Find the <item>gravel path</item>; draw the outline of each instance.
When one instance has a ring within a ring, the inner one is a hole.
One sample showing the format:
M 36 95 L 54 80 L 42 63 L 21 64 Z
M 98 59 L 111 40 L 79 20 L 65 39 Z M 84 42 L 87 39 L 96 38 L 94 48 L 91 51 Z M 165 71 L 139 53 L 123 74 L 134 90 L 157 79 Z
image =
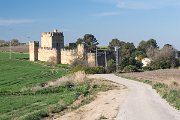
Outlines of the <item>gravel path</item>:
M 120 77 L 118 77 L 112 74 L 105 74 L 101 75 L 96 75 L 97 77 L 101 77 L 109 80 L 114 82 L 122 84 L 128 87 L 129 91 L 129 93 L 128 93 L 124 103 L 121 106 L 118 113 L 117 120 L 180 120 L 180 111 L 176 110 L 172 107 L 163 99 L 159 96 L 155 90 L 154 91 L 150 85 L 149 85 L 134 81 L 125 79 Z

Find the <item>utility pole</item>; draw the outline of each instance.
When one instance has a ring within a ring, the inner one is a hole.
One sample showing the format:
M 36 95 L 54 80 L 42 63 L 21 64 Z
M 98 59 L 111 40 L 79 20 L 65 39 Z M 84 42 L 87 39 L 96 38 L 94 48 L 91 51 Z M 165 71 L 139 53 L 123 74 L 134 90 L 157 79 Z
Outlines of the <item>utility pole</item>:
M 107 70 L 107 55 L 106 50 L 104 54 L 105 54 L 105 67 Z
M 98 66 L 98 59 L 97 56 L 98 58 L 97 48 L 96 46 L 96 66 Z
M 11 44 L 11 39 L 10 41 L 10 50 L 9 48 L 10 54 L 9 58 L 11 61 L 11 55 L 12 51 Z
M 119 52 L 119 46 L 115 46 L 116 58 L 116 73 L 118 71 L 119 61 L 119 57 L 118 59 L 119 55 L 117 54 L 119 54 L 118 50 Z

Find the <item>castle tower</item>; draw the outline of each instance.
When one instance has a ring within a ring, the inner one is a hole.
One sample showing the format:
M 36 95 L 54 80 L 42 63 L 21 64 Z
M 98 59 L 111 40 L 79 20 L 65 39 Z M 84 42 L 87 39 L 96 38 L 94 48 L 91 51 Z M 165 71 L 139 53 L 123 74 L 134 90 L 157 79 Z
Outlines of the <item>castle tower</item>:
M 58 32 L 58 30 L 54 30 L 53 32 L 44 32 L 42 33 L 41 42 L 41 47 L 46 48 L 54 48 L 58 50 L 59 50 L 64 47 L 64 36 L 62 32 Z
M 95 53 L 88 53 L 87 58 L 88 65 L 91 67 L 95 67 L 96 65 L 96 57 Z
M 29 42 L 29 55 L 30 61 L 37 61 L 38 59 L 38 54 L 39 42 L 33 41 L 34 42 Z
M 77 53 L 79 58 L 81 59 L 85 59 L 85 48 L 84 44 L 78 44 L 77 47 Z

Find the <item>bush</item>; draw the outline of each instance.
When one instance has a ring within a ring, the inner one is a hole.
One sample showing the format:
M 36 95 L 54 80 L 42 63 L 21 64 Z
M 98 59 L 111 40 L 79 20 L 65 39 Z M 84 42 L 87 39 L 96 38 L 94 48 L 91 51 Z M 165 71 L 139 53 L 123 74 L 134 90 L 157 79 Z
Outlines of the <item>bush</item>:
M 75 67 L 79 65 L 87 66 L 88 64 L 86 63 L 88 62 L 82 59 L 75 59 L 71 65 L 71 67 Z
M 85 71 L 88 67 L 89 66 L 78 64 L 80 65 L 77 65 L 73 67 L 72 68 L 72 72 Z
M 52 113 L 58 113 L 62 111 L 67 108 L 66 105 L 62 105 L 58 104 L 53 108 Z
M 107 65 L 107 72 L 110 73 L 117 71 L 116 70 L 116 64 L 114 60 L 113 59 L 109 59 L 111 60 L 108 60 Z
M 88 74 L 102 74 L 106 73 L 106 71 L 104 67 L 88 67 L 85 69 L 85 73 Z
M 89 67 L 85 65 L 78 65 L 72 68 L 73 73 L 74 72 L 83 71 L 85 71 L 86 74 L 101 74 L 106 73 L 106 71 L 104 67 Z
M 162 59 L 158 59 L 153 61 L 154 62 L 150 62 L 152 63 L 149 65 L 155 69 L 166 69 L 175 68 L 179 66 L 180 66 L 180 61 L 179 60 L 174 58 L 175 59 L 171 59 L 163 58 Z
M 147 66 L 143 67 L 143 70 L 146 71 L 150 71 L 155 70 L 155 68 L 151 66 Z
M 158 60 L 160 61 L 155 61 L 150 64 L 150 66 L 151 66 L 155 69 L 170 69 L 171 67 L 171 62 L 167 60 Z
M 24 120 L 39 120 L 45 117 L 48 117 L 49 115 L 47 111 L 39 111 L 37 112 L 36 112 L 32 114 L 31 114 L 24 118 Z
M 125 69 L 129 69 L 127 67 L 129 66 L 133 66 L 137 69 L 141 69 L 142 67 L 142 63 L 134 58 L 132 57 L 127 58 L 123 59 L 120 66 L 120 70 L 122 70 L 123 71 L 125 67 L 127 68 Z
M 179 110 L 180 110 L 180 98 L 179 100 L 180 96 L 180 91 L 178 90 L 173 89 L 169 89 L 167 85 L 161 83 L 157 83 L 153 85 L 153 89 L 156 89 L 159 94 L 160 92 L 160 95 L 174 106 Z
M 131 72 L 137 72 L 138 70 L 135 66 L 129 65 L 125 67 L 124 66 L 123 72 L 128 72 L 126 73 Z

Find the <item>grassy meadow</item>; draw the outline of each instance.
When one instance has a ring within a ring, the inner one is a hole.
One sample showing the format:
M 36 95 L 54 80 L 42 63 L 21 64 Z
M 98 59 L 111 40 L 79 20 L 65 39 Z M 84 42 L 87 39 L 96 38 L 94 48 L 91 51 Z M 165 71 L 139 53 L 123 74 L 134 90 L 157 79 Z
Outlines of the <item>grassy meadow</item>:
M 47 81 L 53 81 L 62 76 L 69 74 L 69 70 L 67 66 L 63 65 L 51 66 L 46 63 L 42 63 L 38 62 L 39 63 L 28 62 L 28 54 L 12 53 L 12 59 L 9 59 L 9 53 L 0 52 L 0 120 L 38 120 L 50 116 L 55 113 L 58 113 L 64 110 L 69 109 L 69 106 L 72 106 L 75 101 L 78 100 L 79 96 L 83 96 L 88 99 L 82 100 L 81 104 L 85 104 L 93 98 L 87 96 L 91 96 L 95 94 L 99 91 L 102 91 L 112 89 L 109 86 L 93 82 L 91 82 L 84 77 L 83 81 L 79 82 L 72 82 L 76 79 L 73 77 L 68 81 L 64 82 L 64 83 L 53 86 L 43 87 L 44 85 L 50 83 Z M 77 75 L 77 81 L 83 78 L 79 75 Z M 38 86 L 42 89 L 31 89 L 37 86 Z
M 57 93 L 53 93 L 49 92 L 48 94 L 43 94 L 40 92 L 34 93 L 30 91 L 30 92 L 25 91 L 26 89 L 38 84 L 41 84 L 47 81 L 55 79 L 67 74 L 67 70 L 59 68 L 49 67 L 49 66 L 36 63 L 29 62 L 28 59 L 29 55 L 27 54 L 12 53 L 11 59 L 9 59 L 9 53 L 0 53 L 0 107 L 0 119 L 18 119 L 23 118 L 24 114 L 25 116 L 37 113 L 33 111 L 41 112 L 39 111 L 42 110 L 47 109 L 48 106 L 57 103 L 62 97 L 62 99 L 66 98 L 67 99 L 65 96 L 58 92 Z M 68 92 L 67 95 L 70 95 L 69 99 L 66 101 L 68 105 L 70 103 L 73 98 L 74 97 L 73 92 Z
M 57 68 L 48 67 L 47 65 L 43 65 L 34 63 L 28 61 L 28 56 L 30 55 L 26 54 L 12 53 L 11 61 L 9 58 L 9 53 L 0 53 L 0 92 L 13 92 L 22 90 L 23 88 L 30 87 L 36 84 L 40 84 L 49 80 L 52 80 L 60 77 L 66 74 L 67 71 L 63 69 Z

